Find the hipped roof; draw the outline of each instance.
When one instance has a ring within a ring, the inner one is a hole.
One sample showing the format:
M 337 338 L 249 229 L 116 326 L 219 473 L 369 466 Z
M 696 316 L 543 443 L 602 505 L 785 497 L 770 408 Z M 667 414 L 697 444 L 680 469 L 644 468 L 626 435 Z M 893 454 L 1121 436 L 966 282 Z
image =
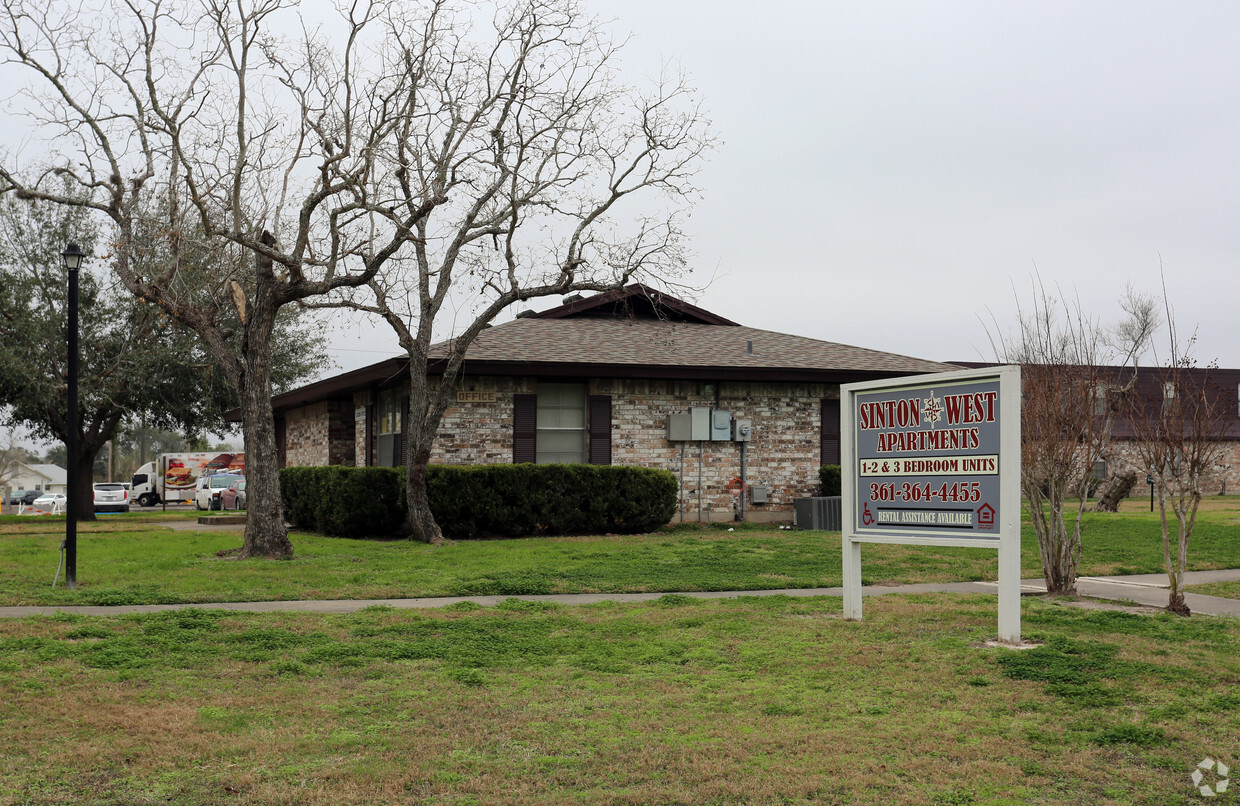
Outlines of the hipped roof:
M 959 369 L 953 365 L 739 325 L 708 311 L 638 284 L 623 289 L 572 301 L 540 313 L 519 315 L 515 320 L 483 330 L 468 349 L 462 374 L 476 376 L 597 377 L 722 381 L 821 382 L 836 383 Z M 330 399 L 346 399 L 358 390 L 402 379 L 408 367 L 406 358 L 392 358 L 293 390 L 272 398 L 277 411 Z M 431 347 L 431 372 L 439 370 L 451 341 Z

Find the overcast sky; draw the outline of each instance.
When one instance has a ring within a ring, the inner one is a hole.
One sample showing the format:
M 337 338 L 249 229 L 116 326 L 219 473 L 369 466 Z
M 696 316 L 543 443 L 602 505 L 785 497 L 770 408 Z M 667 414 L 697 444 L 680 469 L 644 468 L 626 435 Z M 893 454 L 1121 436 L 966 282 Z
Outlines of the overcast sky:
M 1240 164 L 1240 4 L 1233 2 L 885 2 L 881 0 L 759 4 L 696 0 L 592 0 L 597 12 L 633 34 L 623 64 L 635 77 L 655 73 L 664 60 L 689 70 L 724 141 L 700 179 L 706 192 L 690 223 L 699 272 L 717 277 L 697 304 L 746 325 L 932 359 L 992 359 L 984 318 L 1011 318 L 1036 269 L 1046 284 L 1077 296 L 1089 312 L 1108 322 L 1118 316 L 1116 301 L 1126 281 L 1144 291 L 1159 292 L 1161 262 L 1182 334 L 1199 329 L 1198 358 L 1240 368 L 1237 194 Z M 378 359 L 371 337 L 354 330 L 335 357 L 350 368 Z

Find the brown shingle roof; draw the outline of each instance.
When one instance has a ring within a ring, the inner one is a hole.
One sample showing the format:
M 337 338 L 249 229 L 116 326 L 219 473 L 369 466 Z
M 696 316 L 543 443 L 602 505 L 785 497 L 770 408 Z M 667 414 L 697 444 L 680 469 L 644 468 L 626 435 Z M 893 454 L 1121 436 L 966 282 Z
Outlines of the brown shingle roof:
M 561 306 L 484 330 L 469 348 L 462 372 L 467 375 L 534 375 L 546 377 L 650 378 L 723 381 L 732 380 L 835 383 L 959 369 L 953 365 L 738 325 L 714 314 L 638 284 Z M 286 392 L 273 398 L 273 406 L 279 411 L 323 400 L 348 400 L 355 390 L 399 381 L 407 366 L 407 359 L 393 358 Z M 434 360 L 444 358 L 448 341 L 431 347 L 431 372 L 439 371 Z
M 521 365 L 570 365 L 588 373 L 590 367 L 627 369 L 626 375 L 664 377 L 690 370 L 722 370 L 725 375 L 758 371 L 767 376 L 794 369 L 798 375 L 824 373 L 871 373 L 889 375 L 946 371 L 958 368 L 952 365 L 749 327 L 666 322 L 661 320 L 592 318 L 560 319 L 519 318 L 481 333 L 467 352 L 465 372 L 494 371 L 501 364 L 510 366 L 512 372 L 522 372 Z M 442 356 L 442 345 L 431 354 Z

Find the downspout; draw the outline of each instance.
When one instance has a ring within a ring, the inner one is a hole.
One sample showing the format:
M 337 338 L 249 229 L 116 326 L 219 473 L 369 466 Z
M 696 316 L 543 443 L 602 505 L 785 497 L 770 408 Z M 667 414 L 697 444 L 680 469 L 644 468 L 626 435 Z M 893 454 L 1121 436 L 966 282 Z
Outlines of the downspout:
M 740 444 L 740 467 L 741 489 L 739 493 L 741 499 L 740 504 L 740 521 L 745 523 L 746 517 L 747 473 L 747 442 L 742 441 Z

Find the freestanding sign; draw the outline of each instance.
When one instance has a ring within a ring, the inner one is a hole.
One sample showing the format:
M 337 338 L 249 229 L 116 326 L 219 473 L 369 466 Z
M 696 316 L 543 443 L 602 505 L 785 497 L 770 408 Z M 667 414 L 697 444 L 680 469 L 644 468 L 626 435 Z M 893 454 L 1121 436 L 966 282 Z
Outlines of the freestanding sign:
M 1008 643 L 1020 642 L 1020 371 L 1014 366 L 934 374 L 841 385 L 844 610 L 846 619 L 862 618 L 860 547 L 864 542 L 995 548 L 999 559 L 999 638 Z

